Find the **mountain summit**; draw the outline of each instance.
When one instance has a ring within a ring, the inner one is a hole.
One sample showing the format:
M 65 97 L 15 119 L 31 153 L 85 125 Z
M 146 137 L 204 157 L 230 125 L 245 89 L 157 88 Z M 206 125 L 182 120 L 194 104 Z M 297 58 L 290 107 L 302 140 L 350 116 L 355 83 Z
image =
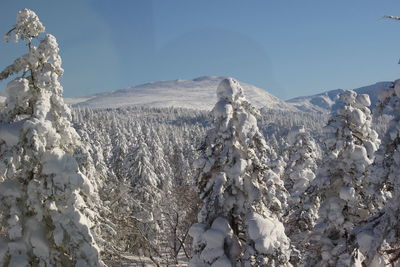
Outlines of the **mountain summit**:
M 103 108 L 113 108 L 133 106 L 170 107 L 172 106 L 177 107 L 206 110 L 211 110 L 217 100 L 216 90 L 220 82 L 227 77 L 211 76 L 205 76 L 190 80 L 183 80 L 161 81 L 144 84 L 125 89 L 121 89 L 114 91 L 95 95 L 84 98 L 77 98 L 67 99 L 66 102 L 78 107 Z M 264 107 L 275 109 L 290 109 L 297 110 L 295 108 L 265 91 L 252 85 L 241 82 L 246 98 L 255 106 L 259 108 Z

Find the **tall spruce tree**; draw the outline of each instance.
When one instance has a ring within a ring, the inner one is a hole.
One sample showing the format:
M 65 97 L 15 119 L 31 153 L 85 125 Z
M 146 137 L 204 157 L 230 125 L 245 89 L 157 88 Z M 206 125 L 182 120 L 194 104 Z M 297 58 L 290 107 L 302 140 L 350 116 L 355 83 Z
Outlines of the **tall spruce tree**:
M 298 264 L 302 263 L 302 255 L 308 248 L 308 243 L 304 241 L 308 236 L 315 223 L 317 216 L 317 208 L 319 203 L 315 203 L 307 196 L 306 192 L 314 178 L 317 170 L 317 162 L 320 157 L 319 150 L 314 140 L 303 126 L 294 126 L 289 132 L 287 138 L 288 145 L 287 152 L 287 164 L 283 174 L 283 179 L 285 183 L 285 188 L 289 191 L 288 206 L 285 216 L 285 230 L 291 241 L 293 246 L 299 250 L 293 253 L 293 260 Z
M 283 205 L 279 200 L 285 193 L 282 181 L 268 169 L 266 156 L 267 148 L 265 141 L 257 126 L 256 111 L 244 97 L 243 90 L 236 80 L 230 78 L 222 81 L 218 87 L 217 92 L 218 100 L 212 112 L 214 117 L 214 126 L 207 134 L 205 142 L 202 148 L 202 153 L 195 165 L 199 172 L 197 184 L 202 202 L 202 206 L 198 216 L 198 223 L 191 227 L 190 233 L 193 238 L 193 257 L 190 264 L 195 266 L 287 266 L 290 257 L 289 240 L 285 234 L 283 225 L 278 219 Z
M 311 136 L 305 129 L 303 126 L 294 126 L 289 132 L 287 138 L 288 145 L 287 154 L 287 164 L 284 171 L 283 178 L 285 183 L 285 187 L 288 191 L 291 199 L 289 202 L 289 206 L 293 206 L 300 202 L 300 197 L 306 190 L 311 182 L 315 177 L 315 173 L 317 169 L 318 149 L 314 140 Z
M 326 137 L 325 141 L 326 149 L 324 157 L 324 163 L 313 183 L 313 189 L 321 203 L 318 213 L 318 218 L 314 233 L 314 255 L 309 259 L 308 264 L 316 264 L 320 266 L 348 266 L 353 265 L 359 255 L 352 249 L 350 237 L 354 227 L 370 215 L 368 208 L 364 203 L 365 196 L 362 185 L 368 168 L 374 159 L 374 153 L 379 145 L 378 135 L 371 127 L 371 114 L 368 108 L 370 104 L 369 95 L 358 95 L 353 91 L 346 91 L 340 94 L 330 120 L 324 130 Z
M 372 169 L 372 175 L 368 176 L 368 189 L 370 204 L 376 208 L 376 214 L 368 219 L 366 223 L 356 229 L 354 233 L 359 248 L 365 257 L 364 264 L 371 266 L 386 266 L 400 263 L 400 227 L 399 223 L 400 219 L 400 179 L 399 181 L 400 172 L 400 80 L 396 80 L 391 88 L 382 92 L 380 96 L 380 109 L 387 105 L 392 105 L 392 110 L 393 118 L 390 122 L 377 154 L 375 162 Z
M 18 58 L 0 74 L 0 81 L 18 73 L 23 74 L 7 84 L 5 108 L 0 121 L 0 153 L 2 161 L 0 168 L 0 210 L 3 230 L 0 234 L 0 265 L 5 266 L 100 266 L 99 252 L 91 231 L 93 224 L 93 214 L 88 203 L 93 200 L 93 196 L 96 192 L 92 182 L 79 171 L 79 165 L 73 156 L 80 146 L 79 137 L 70 124 L 70 110 L 64 103 L 62 97 L 62 88 L 58 80 L 63 73 L 56 38 L 49 34 L 35 44 L 45 29 L 34 12 L 24 8 L 17 15 L 16 25 L 6 36 L 14 35 L 16 40 L 21 39 L 28 42 L 28 53 Z

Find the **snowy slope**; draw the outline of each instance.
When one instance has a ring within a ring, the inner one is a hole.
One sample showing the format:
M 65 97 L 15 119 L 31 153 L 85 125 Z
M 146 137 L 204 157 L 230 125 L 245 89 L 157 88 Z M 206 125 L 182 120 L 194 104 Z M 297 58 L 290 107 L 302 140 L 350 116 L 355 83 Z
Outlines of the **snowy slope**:
M 314 112 L 323 113 L 330 112 L 332 107 L 335 102 L 336 96 L 345 90 L 342 89 L 337 89 L 310 96 L 306 96 L 294 98 L 285 102 L 292 105 L 300 110 L 307 112 Z M 374 108 L 378 100 L 378 95 L 380 90 L 391 86 L 392 82 L 379 82 L 372 85 L 367 86 L 354 89 L 358 94 L 369 94 L 371 101 L 371 108 Z
M 198 109 L 210 110 L 215 104 L 217 100 L 216 93 L 217 86 L 225 77 L 206 76 L 190 80 L 160 81 L 141 85 L 130 88 L 117 90 L 112 92 L 99 94 L 80 99 L 66 99 L 67 103 L 80 107 L 103 108 L 113 108 L 131 106 L 171 107 L 169 106 Z M 265 91 L 252 85 L 241 82 L 245 95 L 250 102 L 257 107 L 264 107 L 276 109 L 287 109 L 296 110 L 295 108 Z

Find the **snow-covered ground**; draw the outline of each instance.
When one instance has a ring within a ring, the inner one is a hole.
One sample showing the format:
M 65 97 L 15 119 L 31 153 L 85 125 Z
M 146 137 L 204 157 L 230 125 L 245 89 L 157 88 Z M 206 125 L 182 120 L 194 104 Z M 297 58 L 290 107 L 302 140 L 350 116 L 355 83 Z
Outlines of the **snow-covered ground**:
M 148 257 L 139 256 L 126 254 L 120 256 L 122 257 L 118 260 L 112 261 L 108 261 L 106 262 L 107 266 L 112 267 L 149 267 L 158 266 Z M 188 262 L 187 258 L 182 254 L 184 253 L 180 253 L 179 257 L 178 261 L 179 260 L 177 264 L 171 263 L 164 263 L 158 258 L 154 258 L 157 262 L 163 266 L 176 267 L 186 267 L 188 266 Z

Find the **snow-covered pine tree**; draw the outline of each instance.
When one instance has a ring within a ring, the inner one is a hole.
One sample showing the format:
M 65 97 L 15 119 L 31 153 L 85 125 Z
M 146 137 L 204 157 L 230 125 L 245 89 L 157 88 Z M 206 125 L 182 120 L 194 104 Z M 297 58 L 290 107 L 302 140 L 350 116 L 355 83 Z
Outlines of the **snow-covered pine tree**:
M 319 150 L 314 140 L 303 126 L 294 126 L 289 132 L 287 136 L 288 147 L 287 150 L 287 164 L 283 174 L 283 178 L 286 188 L 289 193 L 287 212 L 285 216 L 285 224 L 286 232 L 292 241 L 292 245 L 296 246 L 301 251 L 305 250 L 301 246 L 306 237 L 314 225 L 313 221 L 316 217 L 318 204 L 312 202 L 305 193 L 311 183 L 314 179 L 317 168 L 317 162 L 320 155 Z M 314 203 L 315 213 L 312 213 Z
M 63 90 L 57 78 L 63 74 L 58 46 L 54 36 L 47 33 L 37 46 L 33 43 L 45 29 L 34 12 L 24 8 L 17 15 L 16 26 L 7 34 L 8 38 L 13 32 L 16 40 L 20 39 L 28 41 L 28 53 L 18 58 L 0 74 L 0 81 L 20 72 L 23 76 L 18 77 L 7 84 L 5 109 L 0 121 L 0 154 L 1 158 L 0 171 L 0 209 L 3 229 L 0 233 L 0 266 L 56 266 L 60 265 L 89 266 L 100 266 L 99 252 L 91 231 L 93 215 L 86 202 L 94 199 L 91 195 L 96 193 L 90 181 L 80 172 L 78 163 L 73 156 L 80 144 L 79 137 L 70 124 L 70 113 L 61 96 Z
M 133 142 L 123 133 L 124 129 L 120 124 L 121 122 L 113 118 L 112 122 L 112 126 L 109 132 L 111 144 L 110 145 L 110 154 L 108 158 L 108 164 L 115 174 L 118 179 L 122 181 L 126 179 L 124 172 L 123 164 L 125 163 L 125 157 L 127 156 L 127 152 L 129 148 L 129 142 Z
M 312 228 L 314 227 L 317 216 L 319 205 L 317 196 L 310 196 L 305 192 L 309 187 L 311 181 L 315 178 L 315 174 L 317 167 L 317 159 L 320 155 L 320 151 L 311 135 L 307 132 L 303 126 L 293 126 L 289 131 L 285 137 L 287 143 L 284 156 L 287 163 L 282 175 L 282 179 L 285 184 L 285 188 L 289 191 L 288 204 L 283 221 L 285 226 L 285 231 L 291 241 L 292 247 L 292 253 L 291 262 L 300 266 L 303 264 L 303 254 L 308 248 L 309 244 L 306 240 Z
M 372 197 L 373 203 L 379 207 L 384 204 L 383 208 L 378 210 L 377 214 L 369 218 L 365 224 L 357 228 L 354 233 L 360 250 L 366 258 L 364 263 L 370 266 L 387 266 L 391 263 L 399 263 L 400 259 L 400 204 L 400 121 L 400 80 L 396 80 L 392 88 L 384 91 L 380 96 L 380 104 L 381 108 L 390 103 L 393 105 L 392 113 L 394 117 L 389 124 L 387 132 L 377 153 L 372 173 L 368 178 L 370 187 L 368 192 Z
M 151 161 L 151 153 L 146 142 L 142 137 L 139 137 L 138 143 L 133 152 L 132 166 L 129 170 L 131 171 L 130 181 L 133 189 L 132 193 L 135 197 L 136 203 L 135 202 L 133 212 L 136 219 L 144 223 L 148 223 L 155 220 L 156 207 L 155 206 L 160 200 L 160 186 L 161 182 L 155 172 L 154 165 Z
M 116 211 L 110 207 L 111 199 L 114 200 L 117 196 L 116 189 L 122 186 L 116 178 L 111 169 L 107 168 L 104 156 L 103 145 L 101 143 L 101 133 L 83 117 L 80 123 L 74 123 L 74 128 L 77 132 L 80 138 L 80 144 L 75 151 L 74 156 L 78 163 L 80 171 L 91 181 L 95 192 L 90 195 L 91 201 L 90 208 L 96 211 L 96 215 L 92 219 L 96 220 L 96 225 L 92 230 L 95 236 L 96 241 L 100 248 L 104 258 L 108 258 L 116 256 L 116 246 L 115 240 L 116 228 L 111 219 Z M 72 112 L 73 116 L 82 115 L 83 113 Z
M 121 194 L 120 200 L 116 204 L 120 205 L 116 208 L 120 215 L 117 222 L 121 227 L 118 235 L 121 242 L 125 246 L 124 250 L 136 254 L 150 256 L 159 254 L 159 248 L 158 248 L 160 229 L 159 225 L 161 217 L 160 205 L 161 197 L 161 183 L 154 169 L 155 162 L 151 162 L 151 153 L 147 144 L 146 138 L 140 130 L 140 134 L 137 139 L 137 144 L 129 148 L 125 157 L 120 173 L 122 174 L 121 181 L 125 188 L 120 190 Z M 125 214 L 122 213 L 123 210 L 127 210 Z
M 289 132 L 287 136 L 288 147 L 287 152 L 287 162 L 283 177 L 286 188 L 290 196 L 289 209 L 292 209 L 296 204 L 300 202 L 300 197 L 306 190 L 311 182 L 315 177 L 315 173 L 317 169 L 317 160 L 319 155 L 319 151 L 315 142 L 311 135 L 307 132 L 303 126 L 294 126 Z
M 170 165 L 167 159 L 168 159 L 164 152 L 162 143 L 159 137 L 158 131 L 150 126 L 146 132 L 146 137 L 148 148 L 151 153 L 150 161 L 153 162 L 154 169 L 154 173 L 156 174 L 158 182 L 158 188 L 163 192 L 170 192 L 174 181 L 174 174 Z
M 364 198 L 362 185 L 368 167 L 373 162 L 374 154 L 380 142 L 377 134 L 371 127 L 371 116 L 368 107 L 370 103 L 369 96 L 362 94 L 358 95 L 353 91 L 346 91 L 340 94 L 331 117 L 325 129 L 326 139 L 325 138 L 326 151 L 324 157 L 324 163 L 312 185 L 314 192 L 321 200 L 321 204 L 318 214 L 319 218 L 313 234 L 314 246 L 311 251 L 315 253 L 308 260 L 309 265 L 317 264 L 319 266 L 350 266 L 356 259 L 357 255 L 350 245 L 350 235 L 355 225 L 369 216 L 369 210 L 364 204 Z
M 395 189 L 394 184 L 397 178 L 393 173 L 393 166 L 396 166 L 396 160 L 395 155 L 397 151 L 397 145 L 400 144 L 399 129 L 398 124 L 400 120 L 400 100 L 395 89 L 399 82 L 395 81 L 392 87 L 380 92 L 378 106 L 375 115 L 377 117 L 384 115 L 387 109 L 393 117 L 389 122 L 387 126 L 387 130 L 383 138 L 382 143 L 375 155 L 375 160 L 369 174 L 366 178 L 365 185 L 365 191 L 368 196 L 368 202 L 371 210 L 378 211 L 382 209 L 388 200 L 392 197 L 394 189 Z
M 265 141 L 257 126 L 256 112 L 245 98 L 241 87 L 236 80 L 230 78 L 222 81 L 217 90 L 218 101 L 213 109 L 214 121 L 214 126 L 207 134 L 205 142 L 202 148 L 202 154 L 195 165 L 199 172 L 197 184 L 202 202 L 202 206 L 198 216 L 198 223 L 193 225 L 190 230 L 190 234 L 193 238 L 193 256 L 190 263 L 192 266 L 287 266 L 290 257 L 289 240 L 285 234 L 283 225 L 278 218 L 281 206 L 276 195 L 284 193 L 283 183 L 277 176 L 267 175 L 267 160 L 265 156 L 267 149 Z

